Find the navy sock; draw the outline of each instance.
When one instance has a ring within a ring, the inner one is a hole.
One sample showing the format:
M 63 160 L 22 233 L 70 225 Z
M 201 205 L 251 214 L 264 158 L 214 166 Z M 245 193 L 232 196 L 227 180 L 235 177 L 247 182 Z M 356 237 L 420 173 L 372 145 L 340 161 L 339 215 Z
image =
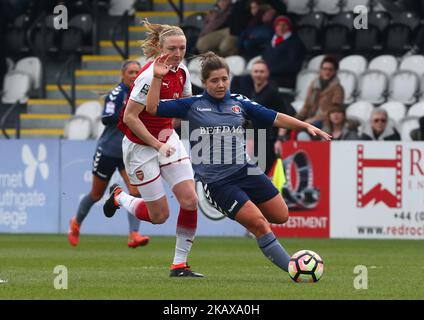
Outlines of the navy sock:
M 129 225 L 129 231 L 131 232 L 138 231 L 139 229 L 140 224 L 141 220 L 140 220 L 136 217 L 135 216 L 128 212 L 127 213 Z
M 140 220 L 133 214 L 127 211 L 128 220 L 129 224 L 129 231 L 131 232 L 138 231 L 139 229 L 140 224 L 141 220 Z M 141 196 L 139 195 L 132 195 L 132 196 L 137 198 L 141 198 Z
M 92 199 L 90 194 L 88 194 L 82 198 L 80 203 L 79 206 L 76 217 L 76 220 L 79 225 L 81 225 L 83 221 L 86 217 L 88 215 L 89 211 L 96 201 L 95 201 Z
M 272 262 L 276 265 L 283 270 L 287 272 L 288 270 L 288 264 L 291 258 L 289 254 L 285 250 L 279 242 L 273 233 L 274 232 L 270 232 L 266 234 L 257 238 L 258 245 L 266 257 Z

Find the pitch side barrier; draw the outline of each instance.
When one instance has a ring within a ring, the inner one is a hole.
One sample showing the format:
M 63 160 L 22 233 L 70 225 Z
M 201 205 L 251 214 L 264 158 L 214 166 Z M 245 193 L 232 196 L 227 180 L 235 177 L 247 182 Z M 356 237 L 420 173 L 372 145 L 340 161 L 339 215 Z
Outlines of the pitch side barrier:
M 284 225 L 272 225 L 274 232 L 280 237 L 291 237 L 424 239 L 424 144 L 417 142 L 285 142 L 282 155 L 286 178 L 282 193 L 290 209 L 290 220 Z M 91 188 L 91 166 L 97 141 L 33 140 L 0 140 L 0 233 L 67 233 L 69 219 L 76 213 L 79 201 Z M 198 219 L 198 236 L 243 236 L 247 233 L 238 223 L 226 218 L 211 207 L 198 185 L 198 190 L 201 208 Z M 84 234 L 106 234 L 127 235 L 127 216 L 124 210 L 110 219 L 105 218 L 102 212 L 103 199 L 94 205 L 84 224 Z M 169 220 L 162 225 L 143 224 L 143 232 L 150 235 L 174 235 L 178 208 L 177 200 L 167 188 L 171 214 Z M 120 176 L 116 173 L 111 180 L 122 183 Z

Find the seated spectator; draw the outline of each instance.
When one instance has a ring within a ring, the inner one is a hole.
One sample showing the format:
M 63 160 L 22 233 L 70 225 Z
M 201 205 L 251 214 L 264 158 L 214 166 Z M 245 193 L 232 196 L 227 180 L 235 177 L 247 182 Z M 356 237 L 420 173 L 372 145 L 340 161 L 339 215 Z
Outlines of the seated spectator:
M 359 140 L 360 138 L 357 131 L 357 123 L 351 121 L 346 119 L 346 115 L 345 108 L 341 107 L 332 107 L 328 112 L 328 121 L 326 121 L 326 125 L 324 126 L 323 131 L 327 132 L 332 136 L 332 140 Z
M 269 78 L 270 72 L 264 60 L 258 60 L 253 64 L 251 74 L 247 76 L 234 77 L 231 86 L 231 92 L 237 92 L 262 105 L 273 110 L 293 116 L 295 115 L 295 110 L 291 105 L 287 105 L 278 90 L 275 84 L 269 82 Z M 281 140 L 285 132 L 283 128 L 281 132 L 276 128 L 266 128 L 266 164 L 265 173 L 267 174 L 271 168 L 276 157 L 274 150 L 276 144 L 277 138 Z M 258 146 L 259 144 L 257 131 L 255 132 L 254 147 L 254 151 L 255 155 L 258 155 Z M 278 143 L 277 150 L 281 155 L 280 143 Z
M 412 130 L 410 134 L 412 140 L 416 141 L 420 141 L 424 140 L 424 117 L 420 117 L 419 120 L 419 128 Z
M 332 108 L 337 108 L 341 109 L 343 107 L 344 95 L 344 90 L 337 77 L 338 64 L 337 60 L 330 56 L 326 56 L 321 63 L 319 77 L 312 81 L 312 82 L 308 89 L 306 99 L 303 107 L 295 117 L 301 120 L 310 123 L 320 128 L 324 126 L 324 121 L 328 119 L 328 111 Z M 303 135 L 308 134 L 305 132 L 300 133 Z
M 388 123 L 389 118 L 388 117 L 387 111 L 381 108 L 377 108 L 372 111 L 370 121 L 365 126 L 363 132 L 361 136 L 361 140 L 390 141 L 399 141 L 401 138 L 394 125 Z
M 218 0 L 216 5 L 206 16 L 204 20 L 204 24 L 196 44 L 196 48 L 200 53 L 204 53 L 208 51 L 212 51 L 224 57 L 232 54 L 236 47 L 237 37 L 230 34 L 230 29 L 228 26 L 228 21 L 233 7 L 230 0 Z
M 248 60 L 262 53 L 271 39 L 274 33 L 272 23 L 277 11 L 269 5 L 265 5 L 260 2 L 260 0 L 252 0 L 250 3 L 250 9 L 251 17 L 245 30 L 241 33 L 237 44 L 240 54 Z
M 285 16 L 278 16 L 274 21 L 273 25 L 275 34 L 262 55 L 268 66 L 271 71 L 271 79 L 275 81 L 278 86 L 288 88 L 294 89 L 296 81 L 296 77 L 302 66 L 305 50 L 301 41 L 293 31 L 291 20 Z

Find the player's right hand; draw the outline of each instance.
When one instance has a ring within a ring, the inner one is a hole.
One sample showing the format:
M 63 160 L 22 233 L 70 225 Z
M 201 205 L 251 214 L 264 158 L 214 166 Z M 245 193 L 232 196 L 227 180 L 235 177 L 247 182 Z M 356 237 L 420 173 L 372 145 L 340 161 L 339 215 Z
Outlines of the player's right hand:
M 169 72 L 170 68 L 170 67 L 167 63 L 168 59 L 170 55 L 168 54 L 164 54 L 166 55 L 162 55 L 155 59 L 154 68 L 153 73 L 154 71 L 154 76 L 158 78 L 162 78 L 164 76 Z
M 160 153 L 166 157 L 169 157 L 175 153 L 176 149 L 173 147 L 165 143 L 162 143 L 160 147 L 157 149 L 159 153 Z

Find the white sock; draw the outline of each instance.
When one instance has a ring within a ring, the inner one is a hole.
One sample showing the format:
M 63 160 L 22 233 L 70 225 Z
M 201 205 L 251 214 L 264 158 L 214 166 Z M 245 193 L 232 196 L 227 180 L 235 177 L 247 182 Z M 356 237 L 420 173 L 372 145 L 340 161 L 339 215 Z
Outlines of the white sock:
M 187 229 L 177 228 L 175 253 L 173 261 L 173 265 L 177 265 L 179 264 L 186 263 L 187 261 L 188 255 L 191 249 L 194 240 L 195 230 L 195 229 L 191 230 Z
M 136 216 L 135 211 L 138 201 L 143 201 L 142 199 L 132 196 L 122 191 L 116 197 L 115 195 L 115 199 L 121 207 L 125 208 L 129 213 L 135 216 Z

